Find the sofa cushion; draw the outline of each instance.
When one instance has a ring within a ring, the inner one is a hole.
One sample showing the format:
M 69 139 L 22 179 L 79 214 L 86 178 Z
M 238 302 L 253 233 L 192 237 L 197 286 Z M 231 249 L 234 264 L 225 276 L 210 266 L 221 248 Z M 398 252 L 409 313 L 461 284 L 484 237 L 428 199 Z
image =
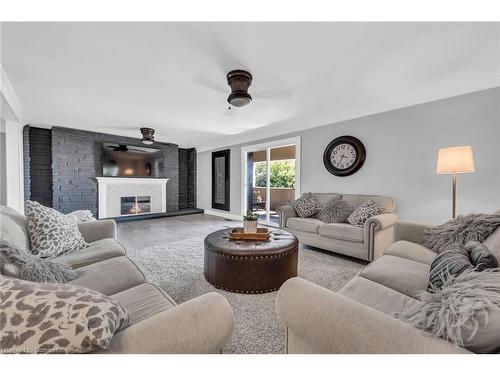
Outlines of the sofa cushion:
M 327 224 L 334 223 L 346 223 L 349 216 L 354 211 L 346 202 L 341 199 L 331 199 L 320 211 L 315 217 Z
M 499 264 L 500 262 L 500 227 L 498 227 L 483 243 L 493 254 L 496 258 Z
M 96 291 L 68 284 L 46 283 L 38 283 L 9 278 L 0 277 L 0 288 L 2 292 L 2 314 L 0 336 L 0 351 L 6 353 L 82 353 L 91 351 L 98 348 L 107 348 L 114 334 L 128 325 L 128 316 L 126 310 L 118 303 Z
M 28 231 L 25 217 L 10 207 L 4 206 L 0 206 L 0 232 L 3 240 L 24 251 L 30 251 L 30 247 Z
M 384 209 L 378 206 L 373 202 L 373 201 L 369 200 L 362 203 L 359 207 L 355 209 L 353 213 L 348 217 L 347 222 L 355 226 L 363 227 L 366 221 L 370 218 L 378 215 L 384 212 Z
M 415 243 L 403 240 L 401 240 L 394 243 L 388 248 L 384 252 L 385 255 L 391 255 L 415 261 L 429 265 L 431 264 L 436 254 L 431 250 L 425 247 Z
M 55 262 L 50 259 L 44 259 L 23 250 L 21 250 L 0 238 L 0 263 L 6 262 L 6 265 L 0 265 L 0 271 L 7 276 L 14 277 L 29 281 L 38 282 L 42 282 L 65 283 L 74 279 L 81 275 L 78 271 L 67 265 Z
M 340 294 L 391 316 L 402 311 L 406 308 L 414 305 L 420 301 L 380 284 L 363 277 L 356 277 L 351 280 L 342 288 L 337 292 Z
M 298 216 L 305 218 L 310 217 L 318 213 L 321 209 L 321 205 L 311 193 L 304 193 L 301 197 L 289 203 L 295 210 Z
M 302 231 L 306 232 L 315 233 L 317 234 L 320 226 L 324 224 L 324 223 L 317 219 L 313 218 L 302 218 L 294 217 L 287 220 L 286 226 L 294 230 Z
M 414 298 L 419 299 L 419 294 L 427 288 L 429 273 L 429 265 L 391 255 L 384 255 L 373 262 L 359 273 L 364 277 Z
M 124 256 L 112 258 L 77 269 L 83 272 L 82 276 L 70 282 L 72 284 L 78 285 L 101 292 L 106 295 L 111 295 L 133 287 L 143 283 L 145 279 L 143 274 L 131 260 Z
M 53 259 L 54 261 L 65 264 L 70 265 L 74 268 L 78 268 L 84 266 L 111 258 L 125 255 L 126 251 L 120 243 L 115 240 L 110 238 L 100 240 L 89 243 L 89 247 L 67 254 L 61 255 Z
M 54 257 L 64 253 L 68 253 L 74 251 L 84 248 L 88 246 L 78 229 L 77 224 L 69 217 L 51 208 L 46 207 L 35 201 L 25 201 L 25 212 L 32 253 L 41 257 Z
M 112 295 L 111 298 L 125 307 L 129 315 L 130 325 L 134 324 L 175 306 L 176 304 L 168 295 L 155 285 L 146 283 L 134 287 Z
M 355 209 L 359 206 L 366 201 L 370 200 L 374 202 L 377 206 L 383 208 L 386 213 L 395 212 L 395 203 L 393 198 L 384 196 L 376 195 L 349 194 L 343 194 L 342 199 L 346 201 L 349 205 Z
M 318 232 L 321 235 L 326 237 L 357 242 L 364 242 L 364 232 L 363 228 L 353 226 L 349 224 L 343 223 L 333 223 L 331 224 L 324 224 L 320 225 Z

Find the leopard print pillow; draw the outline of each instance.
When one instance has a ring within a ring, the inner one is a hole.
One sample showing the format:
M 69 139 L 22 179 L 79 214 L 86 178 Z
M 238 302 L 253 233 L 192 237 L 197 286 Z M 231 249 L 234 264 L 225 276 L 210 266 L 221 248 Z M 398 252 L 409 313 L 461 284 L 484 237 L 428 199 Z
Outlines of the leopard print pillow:
M 0 313 L 0 352 L 7 353 L 82 353 L 109 347 L 113 335 L 128 325 L 128 315 L 125 309 L 118 303 L 96 291 L 68 284 L 36 283 L 12 278 L 0 277 L 0 292 L 1 296 Z
M 295 200 L 290 203 L 295 210 L 298 215 L 302 218 L 306 218 L 312 216 L 316 214 L 321 210 L 321 206 L 317 199 L 310 193 L 304 193 L 301 197 Z
M 43 258 L 50 257 L 50 258 L 84 248 L 89 246 L 84 240 L 74 220 L 59 212 L 51 208 L 46 207 L 35 201 L 26 201 L 25 206 L 25 213 L 30 240 L 32 253 Z
M 351 225 L 359 227 L 363 227 L 365 222 L 371 217 L 378 215 L 384 212 L 384 209 L 378 206 L 371 200 L 367 200 L 360 205 L 348 218 L 347 220 Z

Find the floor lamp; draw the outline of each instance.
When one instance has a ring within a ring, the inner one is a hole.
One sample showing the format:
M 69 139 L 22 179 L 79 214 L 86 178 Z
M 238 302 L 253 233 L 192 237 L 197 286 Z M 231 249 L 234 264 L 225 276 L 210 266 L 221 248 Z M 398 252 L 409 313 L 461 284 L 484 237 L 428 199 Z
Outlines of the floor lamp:
M 475 168 L 473 154 L 471 146 L 459 146 L 453 147 L 439 149 L 437 163 L 436 174 L 452 174 L 452 218 L 456 218 L 456 188 L 457 174 L 462 173 L 471 173 L 475 172 Z

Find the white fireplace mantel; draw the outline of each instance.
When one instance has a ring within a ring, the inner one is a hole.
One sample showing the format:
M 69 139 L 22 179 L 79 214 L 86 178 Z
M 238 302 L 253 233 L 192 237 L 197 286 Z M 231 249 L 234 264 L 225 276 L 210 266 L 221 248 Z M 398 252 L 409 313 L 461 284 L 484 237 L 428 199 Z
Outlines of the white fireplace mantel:
M 130 216 L 130 214 L 126 215 L 122 215 L 119 209 L 121 202 L 121 197 L 128 196 L 138 196 L 143 195 L 151 197 L 151 213 L 166 212 L 166 184 L 169 178 L 148 178 L 126 177 L 96 177 L 98 184 L 98 216 L 100 219 L 105 218 L 123 216 Z

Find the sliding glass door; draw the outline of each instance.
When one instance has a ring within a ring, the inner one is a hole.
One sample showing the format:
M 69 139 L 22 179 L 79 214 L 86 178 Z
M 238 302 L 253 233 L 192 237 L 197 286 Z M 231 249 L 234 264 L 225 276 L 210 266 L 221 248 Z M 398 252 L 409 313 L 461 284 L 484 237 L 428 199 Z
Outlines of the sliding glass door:
M 297 186 L 298 176 L 297 147 L 297 142 L 289 144 L 280 145 L 278 141 L 276 146 L 271 144 L 266 147 L 259 146 L 243 148 L 244 171 L 243 198 L 244 203 L 242 208 L 245 212 L 249 210 L 259 215 L 259 223 L 274 226 L 278 226 L 278 216 L 276 210 L 279 206 L 288 204 L 288 202 L 296 198 L 298 193 Z

